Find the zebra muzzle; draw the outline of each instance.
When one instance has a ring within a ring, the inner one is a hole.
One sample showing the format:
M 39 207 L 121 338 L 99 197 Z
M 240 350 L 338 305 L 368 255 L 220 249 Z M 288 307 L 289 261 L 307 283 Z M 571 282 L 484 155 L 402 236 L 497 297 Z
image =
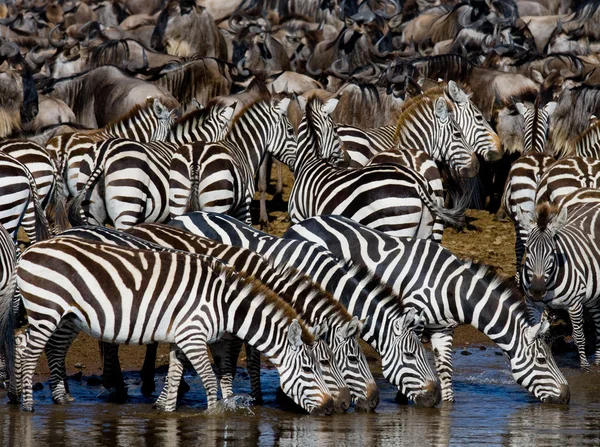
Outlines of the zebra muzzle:
M 425 384 L 421 389 L 422 390 L 414 399 L 415 404 L 419 406 L 432 407 L 438 404 L 441 400 L 441 391 L 439 386 L 437 382 L 435 381 L 428 380 Z

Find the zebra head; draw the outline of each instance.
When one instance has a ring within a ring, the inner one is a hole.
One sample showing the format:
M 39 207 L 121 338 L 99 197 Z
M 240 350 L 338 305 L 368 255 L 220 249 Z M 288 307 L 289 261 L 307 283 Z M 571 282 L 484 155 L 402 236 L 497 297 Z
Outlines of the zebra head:
M 161 141 L 166 140 L 174 123 L 175 119 L 175 114 L 162 104 L 159 99 L 149 97 L 146 102 L 151 103 L 151 112 L 147 116 L 149 123 L 144 123 L 144 125 L 148 125 L 153 130 L 150 141 Z
M 207 115 L 201 125 L 200 131 L 204 134 L 206 138 L 204 141 L 211 142 L 219 141 L 225 138 L 235 110 L 237 102 L 227 106 L 219 105 L 215 105 L 211 107 Z
M 290 102 L 290 98 L 285 98 L 279 101 L 272 101 L 270 111 L 274 117 L 276 125 L 270 127 L 267 143 L 267 149 L 275 158 L 288 166 L 293 171 L 295 162 L 297 145 L 296 135 L 289 119 L 287 113 Z
M 516 103 L 515 106 L 520 115 L 524 117 L 524 153 L 531 152 L 544 152 L 548 136 L 550 118 L 557 106 L 557 102 L 550 102 L 541 108 L 536 106 L 532 108 L 526 106 L 522 103 Z
M 358 338 L 362 331 L 363 324 L 355 315 L 351 321 L 344 324 L 332 327 L 329 333 L 329 345 L 333 352 L 335 360 L 341 369 L 355 404 L 355 411 L 373 411 L 377 406 L 379 402 L 379 394 L 377 386 L 371 372 L 366 358 L 359 345 Z
M 326 384 L 334 400 L 334 409 L 338 412 L 344 412 L 349 408 L 351 400 L 350 391 L 343 374 L 331 348 L 326 340 L 326 335 L 328 331 L 328 327 L 326 323 L 318 324 L 313 327 L 313 333 L 315 337 L 315 342 L 312 347 L 314 356 L 320 367 Z
M 382 361 L 382 372 L 385 378 L 398 387 L 402 393 L 419 405 L 431 407 L 437 404 L 441 399 L 441 394 L 439 386 L 427 359 L 424 348 L 416 332 L 417 328 L 422 330 L 423 318 L 416 315 L 415 309 L 411 308 L 400 317 L 393 321 L 389 339 L 383 341 L 380 350 Z
M 544 402 L 566 404 L 570 402 L 570 390 L 566 380 L 556 364 L 549 347 L 544 341 L 544 337 L 548 330 L 550 325 L 543 317 L 538 325 L 526 327 L 521 333 L 520 348 L 510 360 L 511 371 L 517 383 L 523 386 L 537 398 Z
M 312 346 L 305 343 L 302 339 L 302 328 L 297 320 L 293 320 L 288 329 L 284 352 L 280 363 L 277 368 L 280 375 L 280 384 L 283 391 L 299 405 L 311 414 L 330 414 L 334 408 L 333 400 L 323 377 L 320 366 L 315 357 Z
M 434 110 L 434 132 L 437 133 L 436 146 L 431 154 L 433 158 L 439 161 L 447 161 L 450 167 L 458 176 L 466 178 L 472 178 L 478 173 L 479 163 L 475 154 L 466 140 L 458 124 L 450 113 L 448 107 L 448 103 L 444 97 L 440 97 L 435 101 Z
M 307 129 L 316 140 L 318 151 L 318 156 L 323 160 L 334 166 L 341 167 L 347 167 L 350 161 L 347 153 L 343 148 L 333 120 L 331 116 L 339 101 L 339 98 L 332 98 L 324 103 L 317 97 L 313 97 L 307 101 L 304 97 L 301 96 L 297 98 L 301 109 L 305 114 Z
M 480 111 L 470 99 L 468 95 L 453 81 L 449 81 L 448 86 L 448 94 L 454 105 L 454 117 L 464 136 L 468 144 L 473 148 L 474 152 L 483 156 L 486 161 L 491 162 L 499 160 L 502 156 L 502 145 L 499 137 L 493 130 Z
M 536 211 L 536 216 L 532 216 L 529 212 L 517 208 L 517 220 L 528 235 L 525 245 L 526 255 L 521 274 L 521 283 L 528 298 L 536 302 L 546 301 L 552 298 L 548 296 L 548 289 L 553 287 L 558 267 L 557 233 L 567 222 L 567 210 L 564 206 L 558 214 L 554 208 L 547 204 L 542 204 Z

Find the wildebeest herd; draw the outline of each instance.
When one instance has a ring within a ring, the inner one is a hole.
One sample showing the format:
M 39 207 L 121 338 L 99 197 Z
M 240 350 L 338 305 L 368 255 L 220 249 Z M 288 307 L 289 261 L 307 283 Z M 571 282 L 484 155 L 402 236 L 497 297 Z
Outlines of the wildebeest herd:
M 430 407 L 453 399 L 452 339 L 456 326 L 469 323 L 496 343 L 507 357 L 514 380 L 543 402 L 569 403 L 570 390 L 545 341 L 554 307 L 568 309 L 583 370 L 590 368 L 585 351 L 583 310 L 588 309 L 600 339 L 600 120 L 600 0 L 231 0 L 12 0 L 0 4 L 0 260 L 0 367 L 10 400 L 33 412 L 32 378 L 42 351 L 47 355 L 54 403 L 70 402 L 64 357 L 80 330 L 101 341 L 104 360 L 103 385 L 126 393 L 117 353 L 118 344 L 147 344 L 142 391 L 152 394 L 157 342 L 170 343 L 168 375 L 155 407 L 174 412 L 185 366 L 190 365 L 202 379 L 210 409 L 220 396 L 231 397 L 239 352 L 245 344 L 253 399 L 261 404 L 260 354 L 278 370 L 282 392 L 311 414 L 375 409 L 381 397 L 358 339 L 364 340 L 380 354 L 383 376 L 399 389 L 396 399 Z M 468 207 L 485 208 L 515 222 L 517 277 L 505 278 L 486 266 L 462 259 L 440 245 L 445 225 L 463 228 Z M 252 201 L 259 196 L 261 229 L 269 229 L 266 194 L 273 162 L 278 168 L 277 192 L 282 193 L 281 163 L 294 173 L 287 206 L 292 227 L 280 239 L 252 227 Z M 422 341 L 431 340 L 435 369 L 428 362 Z

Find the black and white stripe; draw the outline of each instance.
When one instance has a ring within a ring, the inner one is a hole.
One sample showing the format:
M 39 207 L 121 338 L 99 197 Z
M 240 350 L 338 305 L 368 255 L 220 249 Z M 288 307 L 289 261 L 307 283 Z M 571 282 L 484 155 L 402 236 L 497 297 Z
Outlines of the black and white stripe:
M 548 347 L 542 337 L 549 324 L 531 326 L 528 321 L 527 308 L 520 293 L 507 281 L 488 271 L 487 267 L 464 263 L 449 251 L 436 243 L 424 240 L 393 237 L 371 229 L 339 216 L 318 216 L 293 226 L 283 237 L 310 241 L 330 250 L 336 257 L 363 265 L 376 274 L 399 294 L 403 305 L 413 307 L 424 314 L 425 328 L 432 333 L 432 344 L 441 381 L 443 399 L 449 401 L 454 399 L 451 383 L 452 371 L 452 338 L 454 328 L 460 324 L 470 324 L 489 336 L 507 354 L 514 379 L 542 401 L 568 403 L 569 391 L 566 380 L 556 365 Z
M 296 312 L 257 281 L 235 273 L 218 263 L 209 263 L 189 254 L 145 251 L 99 244 L 72 238 L 58 238 L 33 245 L 22 255 L 17 272 L 17 285 L 21 291 L 29 322 L 25 346 L 19 359 L 24 410 L 33 411 L 32 377 L 40 355 L 57 329 L 69 325 L 72 331 L 82 330 L 105 342 L 120 344 L 146 344 L 159 341 L 172 343 L 183 352 L 200 376 L 206 389 L 209 408 L 215 404 L 217 397 L 217 383 L 208 358 L 207 343 L 217 340 L 226 332 L 248 341 L 268 357 L 280 373 L 282 389 L 297 403 L 311 413 L 330 413 L 333 407 L 333 402 L 310 347 L 314 337 L 298 322 Z M 51 349 L 46 349 L 49 360 L 58 354 Z M 52 386 L 62 386 L 62 380 Z
M 421 318 L 413 313 L 403 312 L 396 295 L 365 269 L 352 265 L 340 263 L 326 250 L 312 243 L 280 239 L 257 230 L 229 216 L 203 212 L 196 212 L 175 218 L 168 224 L 229 245 L 244 247 L 260 254 L 275 266 L 284 264 L 298 269 L 318 283 L 346 308 L 349 313 L 364 322 L 361 337 L 381 354 L 384 377 L 399 388 L 400 392 L 419 405 L 430 406 L 436 405 L 440 399 L 439 388 L 415 330 L 420 329 Z
M 547 202 L 552 204 L 559 205 L 566 196 L 582 188 L 600 188 L 600 159 L 592 157 L 582 157 L 576 156 L 561 159 L 553 163 L 544 173 L 539 182 L 534 202 L 538 205 Z M 527 209 L 532 214 L 533 210 Z
M 223 140 L 211 144 L 195 143 L 181 146 L 172 161 L 169 204 L 172 217 L 191 211 L 204 210 L 230 214 L 251 223 L 250 205 L 255 193 L 254 179 L 264 157 L 268 153 L 287 164 L 293 166 L 296 137 L 287 115 L 290 99 L 258 101 L 247 108 L 245 112 L 235 119 L 229 132 Z
M 336 168 L 322 159 L 330 159 L 333 154 L 342 152 L 340 141 L 336 134 L 330 114 L 337 104 L 337 99 L 331 99 L 324 104 L 316 97 L 309 100 L 305 106 L 305 113 L 299 127 L 298 150 L 295 166 L 295 178 L 288 205 L 290 219 L 295 223 L 312 216 L 326 214 L 341 214 L 370 226 L 400 236 L 431 237 L 434 222 L 443 221 L 459 226 L 463 210 L 459 208 L 448 210 L 439 205 L 429 184 L 421 175 L 406 167 L 392 164 L 370 166 L 354 170 Z M 445 100 L 439 99 L 440 115 L 445 109 L 445 116 L 449 121 Z M 432 236 L 441 241 L 441 233 L 437 232 Z

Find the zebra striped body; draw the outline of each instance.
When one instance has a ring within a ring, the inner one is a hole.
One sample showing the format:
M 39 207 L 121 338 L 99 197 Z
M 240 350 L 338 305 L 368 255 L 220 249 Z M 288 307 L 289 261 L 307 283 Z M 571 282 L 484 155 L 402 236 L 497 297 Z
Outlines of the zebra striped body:
M 338 102 L 334 99 L 322 104 L 318 98 L 313 98 L 306 104 L 305 113 L 299 127 L 298 144 L 298 153 L 295 166 L 295 178 L 288 204 L 290 219 L 295 223 L 312 216 L 324 214 L 341 214 L 375 228 L 400 236 L 431 237 L 434 221 L 445 221 L 458 224 L 463 211 L 449 211 L 438 205 L 429 184 L 421 175 L 406 167 L 397 165 L 375 165 L 353 170 L 335 168 L 321 159 L 341 151 L 341 144 L 335 133 L 333 122 L 329 114 Z M 441 240 L 441 233 L 434 233 L 436 240 Z M 321 156 L 317 155 L 320 147 Z
M 264 353 L 279 371 L 283 390 L 307 411 L 314 413 L 330 413 L 334 404 L 309 346 L 315 339 L 296 319 L 297 315 L 291 308 L 254 280 L 234 273 L 217 263 L 209 264 L 192 255 L 128 249 L 68 238 L 56 238 L 38 244 L 23 253 L 17 271 L 17 284 L 21 291 L 30 324 L 24 350 L 19 360 L 22 373 L 23 409 L 33 411 L 32 377 L 39 356 L 54 332 L 63 325 L 71 324 L 74 330 L 83 330 L 95 338 L 116 344 L 146 344 L 158 341 L 173 343 L 186 355 L 200 376 L 206 389 L 209 408 L 216 404 L 217 384 L 207 355 L 207 343 L 218 340 L 225 331 L 246 340 Z M 57 354 L 47 350 L 47 356 L 51 359 Z M 257 319 L 261 325 L 253 324 Z
M 368 400 L 377 401 L 377 390 L 367 363 L 355 337 L 356 331 L 360 332 L 360 324 L 357 319 L 353 320 L 337 302 L 317 285 L 293 269 L 282 267 L 275 269 L 269 263 L 256 253 L 239 247 L 233 247 L 193 235 L 176 228 L 153 224 L 143 224 L 130 229 L 127 234 L 100 227 L 81 227 L 62 233 L 61 237 L 69 236 L 83 238 L 97 242 L 141 249 L 157 250 L 157 246 L 212 257 L 224 263 L 235 270 L 257 278 L 293 307 L 307 323 L 329 330 L 326 343 L 320 340 L 316 342 L 315 351 L 321 351 L 322 355 L 317 357 L 321 363 L 326 382 L 334 398 L 337 409 L 345 411 L 350 403 L 347 386 L 352 384 L 350 390 L 354 399 L 359 407 L 366 407 Z M 231 389 L 233 379 L 233 375 L 227 377 L 225 387 L 222 380 L 221 385 L 224 397 L 233 393 Z M 235 367 L 239 351 L 235 351 L 228 360 L 231 365 L 223 368 L 226 372 Z M 262 398 L 260 391 L 260 376 L 256 384 L 259 390 L 253 390 L 253 397 Z M 260 371 L 260 362 L 249 369 Z M 350 362 L 349 357 L 357 357 L 354 362 Z M 329 345 L 323 349 L 319 344 Z M 335 359 L 330 353 L 335 353 Z
M 329 250 L 339 258 L 362 265 L 381 278 L 400 295 L 403 305 L 414 307 L 425 314 L 425 328 L 432 332 L 432 344 L 442 385 L 443 400 L 453 401 L 453 393 L 451 385 L 452 366 L 451 355 L 453 329 L 460 324 L 470 324 L 487 335 L 500 346 L 509 358 L 511 370 L 516 381 L 543 401 L 568 403 L 569 390 L 565 379 L 555 364 L 549 349 L 540 336 L 544 332 L 540 326 L 532 327 L 527 320 L 527 308 L 520 293 L 506 281 L 482 267 L 463 262 L 446 249 L 430 241 L 393 237 L 371 229 L 339 216 L 320 216 L 305 221 L 292 227 L 283 237 L 314 242 Z M 544 360 L 544 366 L 538 363 L 541 356 Z
M 57 154 L 53 157 L 63 161 L 57 167 L 66 180 L 68 191 L 74 197 L 78 191 L 80 165 L 88 152 L 92 152 L 91 157 L 93 161 L 96 151 L 95 144 L 113 138 L 125 138 L 141 142 L 146 142 L 158 140 L 165 140 L 169 134 L 174 118 L 171 112 L 156 99 L 148 97 L 144 107 L 138 106 L 134 107 L 125 117 L 98 130 L 78 132 L 70 136 L 64 147 L 64 154 Z
M 254 179 L 263 159 L 267 152 L 286 163 L 294 165 L 293 155 L 296 144 L 295 134 L 287 115 L 289 99 L 278 101 L 257 101 L 234 121 L 231 129 L 223 140 L 211 144 L 195 143 L 182 146 L 172 160 L 169 204 L 172 217 L 191 211 L 204 210 L 230 214 L 251 223 L 250 205 L 255 193 Z
M 34 178 L 40 204 L 46 212 L 48 219 L 52 219 L 54 229 L 58 232 L 66 228 L 67 223 L 65 210 L 66 206 L 63 191 L 63 183 L 59 173 L 52 159 L 46 150 L 41 146 L 28 140 L 11 140 L 0 143 L 0 151 L 11 156 L 23 164 L 30 172 L 33 178 Z
M 600 158 L 600 120 L 595 120 L 579 137 L 576 141 L 576 155 L 580 157 L 589 157 Z
M 396 126 L 384 126 L 379 128 L 367 129 L 362 129 L 353 126 L 337 124 L 336 129 L 345 150 L 350 159 L 349 167 L 355 168 L 367 165 L 370 159 L 380 152 L 387 150 L 396 146 L 394 138 L 396 131 Z
M 14 303 L 15 273 L 18 256 L 18 250 L 10 234 L 0 224 L 0 303 Z M 14 337 L 14 329 L 11 316 L 18 314 L 18 307 L 8 306 L 6 308 L 7 315 L 0 312 L 0 322 L 7 318 L 6 325 L 6 332 L 1 334 L 2 340 L 0 344 L 0 382 L 10 378 L 8 372 L 13 370 L 12 360 L 14 355 L 12 344 L 5 343 L 6 337 Z
M 589 157 L 567 157 L 557 161 L 546 170 L 539 183 L 535 199 L 537 205 L 547 202 L 552 204 L 559 205 L 566 196 L 580 188 L 600 188 L 600 159 Z
M 557 105 L 554 101 L 541 108 L 536 106 L 532 109 L 527 107 L 520 103 L 517 106 L 518 111 L 524 118 L 524 147 L 526 152 L 513 163 L 509 172 L 505 186 L 502 201 L 503 206 L 508 216 L 514 223 L 516 236 L 515 243 L 516 271 L 519 272 L 521 266 L 524 250 L 524 242 L 527 237 L 527 233 L 519 221 L 517 214 L 518 209 L 524 210 L 533 213 L 536 201 L 536 192 L 544 174 L 554 162 L 554 158 L 544 152 L 546 143 L 550 117 Z M 517 272 L 517 283 L 519 276 Z
M 525 261 L 522 271 L 522 285 L 529 299 L 536 303 L 542 303 L 554 308 L 567 308 L 573 328 L 573 339 L 579 351 L 580 362 L 582 370 L 589 370 L 590 366 L 585 353 L 585 340 L 583 328 L 583 309 L 587 309 L 595 322 L 596 332 L 596 344 L 595 363 L 600 365 L 600 246 L 598 242 L 600 235 L 600 226 L 598 218 L 600 211 L 600 190 L 580 189 L 564 197 L 559 211 L 546 203 L 538 207 L 535 215 L 524 213 L 522 218 L 529 231 Z
M 9 155 L 0 152 L 0 222 L 16 242 L 18 228 L 22 226 L 31 243 L 48 238 L 48 223 L 38 197 L 34 179 L 28 169 L 21 163 Z
M 364 321 L 361 337 L 381 354 L 384 377 L 399 388 L 400 392 L 420 405 L 429 406 L 437 405 L 440 398 L 439 389 L 425 356 L 423 347 L 414 330 L 420 323 L 420 319 L 402 312 L 397 296 L 389 289 L 381 286 L 381 282 L 364 269 L 339 263 L 328 251 L 313 243 L 279 239 L 257 230 L 229 216 L 203 212 L 197 212 L 178 217 L 168 224 L 229 245 L 244 247 L 258 253 L 268 259 L 271 264 L 278 266 L 284 263 L 301 271 L 326 290 L 347 309 L 350 314 Z

